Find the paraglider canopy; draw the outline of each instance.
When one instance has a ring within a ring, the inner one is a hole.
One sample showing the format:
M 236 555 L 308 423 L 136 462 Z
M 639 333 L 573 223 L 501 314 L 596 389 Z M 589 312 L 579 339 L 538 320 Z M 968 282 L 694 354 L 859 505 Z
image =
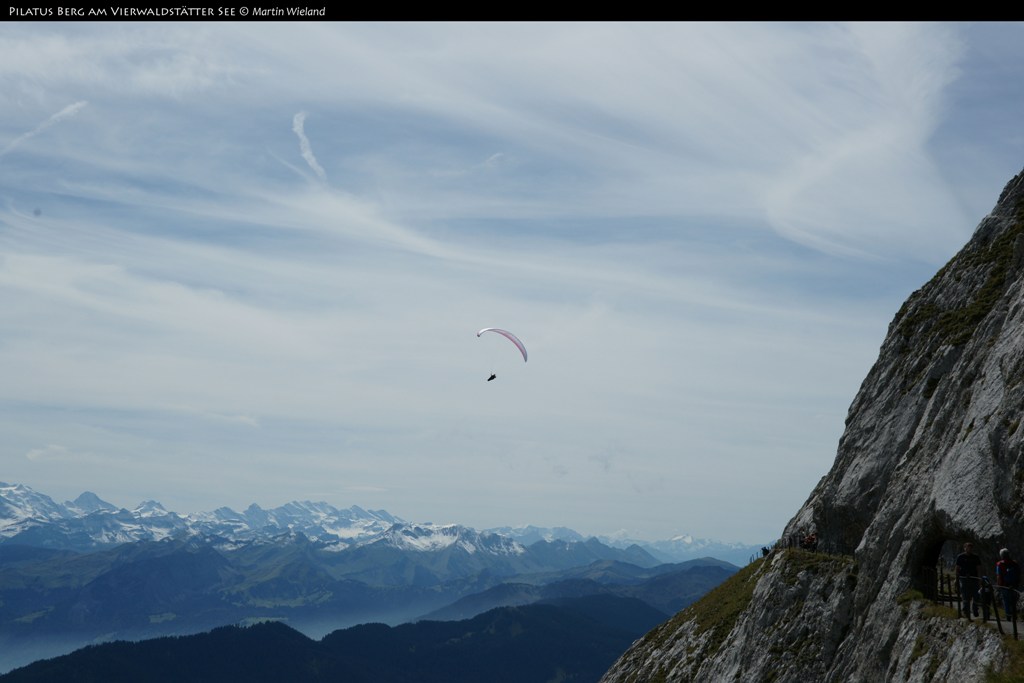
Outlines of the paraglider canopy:
M 512 333 L 506 330 L 497 328 L 485 328 L 476 333 L 479 338 L 484 332 L 493 332 L 502 335 L 508 339 L 518 348 L 522 355 L 524 362 L 526 362 L 528 357 L 527 351 L 523 343 Z

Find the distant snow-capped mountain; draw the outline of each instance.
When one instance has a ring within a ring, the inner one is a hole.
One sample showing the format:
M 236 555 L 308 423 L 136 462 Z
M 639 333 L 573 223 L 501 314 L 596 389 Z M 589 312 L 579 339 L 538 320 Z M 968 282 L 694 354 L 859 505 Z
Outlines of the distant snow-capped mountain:
M 393 526 L 387 531 L 377 537 L 364 541 L 362 545 L 377 544 L 386 544 L 401 550 L 422 551 L 435 551 L 450 547 L 457 547 L 471 554 L 482 552 L 497 555 L 523 555 L 526 551 L 524 545 L 509 537 L 489 532 L 478 532 L 470 528 L 459 525 L 407 524 L 400 523 Z
M 631 538 L 625 531 L 616 534 L 596 536 L 597 540 L 610 547 L 624 550 L 637 546 L 663 562 L 678 563 L 708 557 L 720 559 L 741 566 L 745 565 L 751 556 L 759 553 L 760 546 L 741 543 L 727 542 L 704 538 L 697 538 L 688 534 L 678 535 L 668 540 L 650 541 Z M 510 526 L 488 529 L 487 531 L 514 539 L 527 546 L 540 541 L 585 542 L 587 537 L 572 529 L 565 527 L 539 527 L 529 525 L 514 527 Z
M 368 511 L 356 506 L 341 510 L 324 502 L 294 501 L 267 511 L 254 503 L 240 513 L 226 507 L 219 508 L 213 512 L 190 515 L 194 528 L 202 533 L 219 535 L 234 540 L 248 540 L 278 534 L 284 531 L 298 532 L 312 539 L 330 543 L 353 544 L 377 536 L 402 520 L 384 511 Z
M 488 532 L 512 538 L 525 545 L 530 545 L 539 541 L 553 541 L 558 540 L 580 542 L 587 540 L 585 536 L 567 527 L 552 527 L 548 528 L 529 525 L 514 527 L 506 526 L 485 530 Z
M 266 539 L 287 532 L 300 533 L 313 540 L 349 545 L 375 538 L 402 521 L 384 511 L 367 511 L 356 506 L 346 509 L 338 509 L 326 503 L 294 502 L 267 511 L 254 504 L 241 513 L 225 507 L 209 512 L 182 515 L 166 509 L 157 501 L 145 501 L 130 510 L 116 507 L 88 491 L 63 505 L 27 486 L 0 483 L 0 543 L 12 543 L 78 550 L 91 550 L 129 542 L 162 540 L 169 537 L 195 535 L 220 537 L 233 542 Z
M 113 512 L 119 509 L 117 507 L 101 499 L 94 493 L 87 491 L 81 494 L 73 501 L 65 501 L 63 505 L 68 510 L 83 514 L 104 510 Z
M 761 546 L 702 538 L 697 538 L 687 533 L 670 539 L 651 542 L 629 539 L 621 536 L 599 537 L 601 541 L 615 548 L 626 548 L 633 545 L 638 545 L 665 562 L 680 562 L 709 557 L 720 559 L 741 566 L 745 565 L 753 555 L 759 555 Z
M 0 482 L 0 529 L 29 520 L 46 521 L 55 521 L 72 516 L 66 507 L 55 503 L 50 497 L 35 491 L 29 487 L 22 485 L 17 485 Z
M 595 552 L 595 558 L 602 557 L 595 547 L 585 550 L 589 538 L 567 527 L 506 526 L 479 531 L 459 525 L 411 524 L 382 510 L 366 510 L 357 506 L 341 509 L 324 502 L 294 501 L 273 509 L 264 509 L 254 503 L 241 512 L 225 507 L 183 515 L 166 509 L 158 501 L 145 501 L 130 510 L 116 507 L 90 491 L 62 504 L 26 486 L 0 482 L 0 542 L 82 551 L 112 547 L 124 543 L 193 536 L 222 539 L 223 543 L 271 542 L 282 534 L 300 534 L 328 549 L 337 551 L 362 546 L 391 547 L 407 551 L 441 551 L 450 547 L 497 556 L 517 556 L 538 543 L 536 551 L 550 555 L 571 550 L 575 553 Z M 643 554 L 661 562 L 679 562 L 710 556 L 743 565 L 760 547 L 681 535 L 667 540 L 652 542 L 630 539 L 625 533 L 595 538 L 600 544 L 635 555 L 640 564 L 650 561 Z

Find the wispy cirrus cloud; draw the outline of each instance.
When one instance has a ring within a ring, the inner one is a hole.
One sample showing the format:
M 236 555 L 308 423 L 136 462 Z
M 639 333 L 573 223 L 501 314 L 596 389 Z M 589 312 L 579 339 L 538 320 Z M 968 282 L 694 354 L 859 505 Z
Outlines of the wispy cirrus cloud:
M 299 139 L 300 149 L 300 153 L 308 165 L 322 182 L 326 182 L 326 173 L 315 157 L 309 140 L 304 131 L 304 123 L 307 115 L 306 112 L 297 112 L 293 118 L 293 131 Z
M 55 114 L 51 116 L 32 130 L 17 137 L 0 150 L 0 158 L 8 154 L 20 145 L 54 125 L 66 119 L 73 117 L 88 104 L 86 101 L 80 101 L 67 106 Z

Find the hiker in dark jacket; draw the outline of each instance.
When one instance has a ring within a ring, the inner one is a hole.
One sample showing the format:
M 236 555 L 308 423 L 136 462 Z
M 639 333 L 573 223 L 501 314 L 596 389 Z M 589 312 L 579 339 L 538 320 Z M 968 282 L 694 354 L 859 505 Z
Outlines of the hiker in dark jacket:
M 973 544 L 968 542 L 963 545 L 963 552 L 955 559 L 955 570 L 961 597 L 963 614 L 970 621 L 973 610 L 974 616 L 978 616 L 979 605 L 978 600 L 978 593 L 980 586 L 980 573 L 981 562 L 980 557 L 973 552 Z

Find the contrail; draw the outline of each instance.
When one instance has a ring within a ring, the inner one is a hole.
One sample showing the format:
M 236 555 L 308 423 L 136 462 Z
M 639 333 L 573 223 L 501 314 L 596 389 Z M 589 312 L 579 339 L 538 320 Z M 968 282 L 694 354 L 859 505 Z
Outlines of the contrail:
M 52 116 L 34 129 L 16 138 L 0 151 L 0 158 L 10 152 L 23 142 L 35 136 L 51 126 L 67 118 L 74 116 L 80 110 L 87 105 L 87 101 L 80 101 L 66 107 Z
M 293 119 L 293 130 L 299 138 L 301 155 L 310 167 L 322 181 L 326 182 L 326 175 L 324 170 L 317 161 L 312 151 L 310 143 L 304 132 L 304 121 L 306 117 L 306 112 L 298 112 Z

